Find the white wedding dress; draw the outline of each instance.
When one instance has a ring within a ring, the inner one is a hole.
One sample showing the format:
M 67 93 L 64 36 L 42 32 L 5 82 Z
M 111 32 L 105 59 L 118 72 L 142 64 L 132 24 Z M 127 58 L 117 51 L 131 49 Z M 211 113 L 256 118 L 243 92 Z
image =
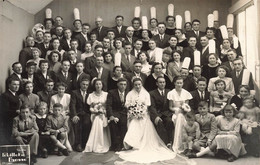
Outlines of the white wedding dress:
M 130 150 L 118 152 L 117 153 L 121 159 L 125 161 L 116 161 L 115 163 L 116 165 L 123 164 L 129 164 L 129 162 L 144 163 L 160 162 L 164 161 L 164 163 L 169 164 L 175 163 L 180 164 L 194 164 L 188 162 L 194 162 L 178 155 L 174 152 L 167 148 L 163 141 L 159 137 L 153 124 L 150 119 L 148 111 L 146 110 L 144 115 L 142 119 L 132 119 L 128 121 L 128 130 L 125 136 L 124 140 L 124 144 L 125 148 Z M 150 106 L 150 96 L 148 92 L 143 88 L 139 93 L 133 90 L 128 93 L 126 97 L 126 107 L 137 101 L 144 103 L 147 107 Z M 132 147 L 132 149 L 129 148 Z

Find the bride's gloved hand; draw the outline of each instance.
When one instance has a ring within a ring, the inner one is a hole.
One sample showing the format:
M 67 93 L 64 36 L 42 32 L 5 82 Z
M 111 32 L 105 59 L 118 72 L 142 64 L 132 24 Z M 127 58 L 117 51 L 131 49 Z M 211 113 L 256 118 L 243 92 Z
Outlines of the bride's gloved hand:
M 155 125 L 158 125 L 159 122 L 162 122 L 162 119 L 158 116 L 156 117 L 154 123 L 155 121 Z
M 119 121 L 120 120 L 116 117 L 112 116 L 110 116 L 109 120 L 111 121 L 115 121 L 113 122 L 118 123 Z

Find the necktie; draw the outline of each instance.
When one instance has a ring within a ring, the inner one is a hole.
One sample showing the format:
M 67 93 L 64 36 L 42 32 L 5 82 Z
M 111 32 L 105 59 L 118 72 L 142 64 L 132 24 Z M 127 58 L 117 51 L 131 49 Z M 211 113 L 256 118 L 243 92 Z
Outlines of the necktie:
M 24 121 L 24 130 L 28 130 L 28 128 L 27 121 Z
M 82 94 L 83 100 L 83 102 L 86 103 L 86 92 L 84 90 Z
M 101 69 L 98 69 L 98 78 L 100 79 L 102 74 L 101 71 Z
M 161 96 L 164 96 L 164 91 L 161 91 Z
M 130 59 L 129 55 L 127 55 L 127 59 L 130 64 Z
M 124 100 L 124 96 L 123 93 L 120 93 L 120 100 L 123 104 Z
M 199 33 L 200 32 L 196 31 L 196 36 L 199 37 Z
M 121 33 L 121 27 L 118 27 L 118 32 Z
M 66 81 L 68 76 L 67 73 L 64 73 L 64 74 Z
M 160 37 L 161 41 L 163 41 L 163 36 L 161 34 Z
M 132 38 L 129 38 L 129 42 L 132 43 Z
M 236 77 L 238 78 L 240 74 L 239 72 L 236 72 Z
M 204 100 L 204 91 L 202 91 L 201 94 L 201 100 Z

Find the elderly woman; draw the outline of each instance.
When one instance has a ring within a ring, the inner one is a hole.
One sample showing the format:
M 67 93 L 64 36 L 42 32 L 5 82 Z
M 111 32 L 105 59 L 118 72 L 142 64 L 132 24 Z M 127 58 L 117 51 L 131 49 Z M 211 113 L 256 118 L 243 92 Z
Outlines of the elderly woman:
M 189 46 L 188 42 L 184 34 L 182 29 L 176 29 L 175 31 L 175 35 L 178 39 L 178 44 L 176 45 L 183 47 L 184 48 Z
M 183 47 L 181 46 L 177 46 L 178 44 L 178 38 L 175 36 L 170 36 L 169 40 L 168 41 L 170 45 L 171 46 L 169 46 L 163 49 L 166 50 L 167 50 L 171 52 L 176 51 L 177 51 L 177 50 L 182 52 L 183 51 Z
M 203 66 L 201 75 L 208 79 L 209 80 L 210 78 L 217 77 L 217 73 L 216 70 L 220 64 L 218 62 L 218 58 L 217 54 L 212 53 L 212 55 L 211 53 L 208 57 L 208 64 L 204 64 Z
M 220 53 L 220 60 L 223 62 L 221 63 L 228 61 L 228 56 L 227 58 L 228 52 L 231 48 L 231 44 L 229 40 L 230 39 L 223 39 L 222 45 L 220 47 L 221 53 L 220 51 L 221 55 Z

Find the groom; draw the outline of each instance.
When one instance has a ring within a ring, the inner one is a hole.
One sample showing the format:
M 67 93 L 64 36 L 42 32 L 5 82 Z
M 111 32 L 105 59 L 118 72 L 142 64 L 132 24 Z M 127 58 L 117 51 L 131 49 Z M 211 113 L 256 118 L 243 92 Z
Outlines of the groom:
M 169 89 L 165 89 L 166 83 L 165 79 L 163 76 L 159 76 L 156 80 L 156 84 L 158 88 L 150 92 L 151 101 L 150 112 L 150 116 L 152 121 L 155 125 L 157 132 L 161 138 L 167 146 L 167 147 L 171 147 L 171 146 L 173 139 L 174 128 L 174 124 L 172 120 L 172 113 L 169 109 L 169 102 L 167 99 L 167 95 L 170 90 Z
M 126 90 L 127 84 L 127 80 L 124 78 L 120 78 L 117 83 L 117 89 L 110 90 L 108 93 L 107 100 L 107 114 L 110 121 L 111 138 L 112 143 L 111 148 L 111 150 L 119 151 L 122 149 L 123 145 L 123 140 L 127 130 L 127 110 L 124 105 L 125 105 L 125 100 L 127 92 Z

